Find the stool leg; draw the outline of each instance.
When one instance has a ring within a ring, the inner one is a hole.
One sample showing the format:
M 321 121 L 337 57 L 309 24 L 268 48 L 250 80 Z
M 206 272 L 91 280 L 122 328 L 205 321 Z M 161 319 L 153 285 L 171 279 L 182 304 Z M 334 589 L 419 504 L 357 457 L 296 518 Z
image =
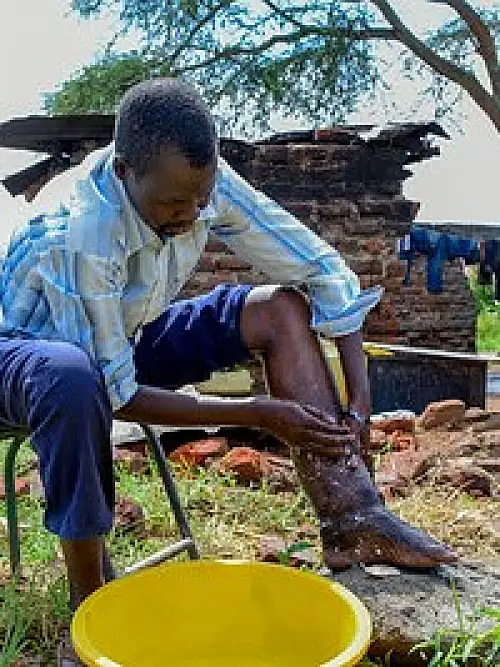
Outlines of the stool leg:
M 187 516 L 182 506 L 178 493 L 174 477 L 171 471 L 170 466 L 158 438 L 152 429 L 146 425 L 141 425 L 152 451 L 161 477 L 170 502 L 171 507 L 182 537 L 187 540 L 191 540 L 191 545 L 186 548 L 191 559 L 199 559 L 200 555 L 193 538 Z
M 5 490 L 7 517 L 7 521 L 9 545 L 11 574 L 15 576 L 20 574 L 20 540 L 15 488 L 15 462 L 16 456 L 24 438 L 18 437 L 13 437 L 10 445 L 7 450 L 5 457 Z

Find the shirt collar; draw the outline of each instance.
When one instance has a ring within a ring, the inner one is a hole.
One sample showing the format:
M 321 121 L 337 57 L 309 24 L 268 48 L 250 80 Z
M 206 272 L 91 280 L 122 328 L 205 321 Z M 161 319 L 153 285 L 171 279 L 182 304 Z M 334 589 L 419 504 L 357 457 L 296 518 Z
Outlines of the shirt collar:
M 159 250 L 163 247 L 162 239 L 146 224 L 133 204 L 122 182 L 117 176 L 114 169 L 113 163 L 115 155 L 114 144 L 111 144 L 111 150 L 106 160 L 106 164 L 105 168 L 110 178 L 114 188 L 118 196 L 122 219 L 127 228 L 128 238 L 128 245 L 132 251 L 136 251 L 145 246 L 149 246 Z

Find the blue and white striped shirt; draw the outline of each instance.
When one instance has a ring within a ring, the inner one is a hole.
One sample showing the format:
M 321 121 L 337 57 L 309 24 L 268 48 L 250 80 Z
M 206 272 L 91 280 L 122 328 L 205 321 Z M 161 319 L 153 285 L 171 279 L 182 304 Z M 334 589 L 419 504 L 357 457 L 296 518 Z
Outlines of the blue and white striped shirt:
M 312 325 L 318 331 L 330 337 L 342 336 L 359 329 L 366 314 L 381 298 L 381 288 L 360 291 L 359 281 L 337 252 L 289 213 L 263 194 L 256 191 L 221 159 L 211 202 L 188 233 L 163 240 L 145 224 L 131 203 L 113 169 L 113 144 L 93 153 L 80 165 L 53 179 L 39 194 L 31 206 L 27 222 L 12 235 L 2 259 L 1 306 L 0 334 L 70 341 L 83 348 L 97 362 L 103 373 L 113 408 L 117 409 L 129 401 L 137 390 L 132 348 L 139 341 L 143 325 L 158 317 L 179 292 L 194 270 L 206 243 L 209 230 L 230 247 L 237 255 L 268 275 L 277 284 L 306 284 L 312 307 Z

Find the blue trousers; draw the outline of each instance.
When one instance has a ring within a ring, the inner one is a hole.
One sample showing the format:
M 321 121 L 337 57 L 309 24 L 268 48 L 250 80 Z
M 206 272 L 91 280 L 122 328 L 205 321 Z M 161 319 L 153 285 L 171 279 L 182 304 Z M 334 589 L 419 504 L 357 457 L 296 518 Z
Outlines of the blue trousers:
M 40 473 L 45 491 L 45 524 L 47 529 L 64 539 L 84 539 L 106 534 L 112 528 L 114 507 L 114 485 L 110 437 L 113 415 L 101 372 L 85 352 L 71 343 L 0 336 L 0 420 L 10 424 L 28 425 L 31 433 L 31 443 L 38 456 Z M 241 338 L 240 317 L 245 298 L 251 289 L 249 285 L 233 286 L 222 285 L 206 295 L 172 304 L 159 319 L 145 327 L 140 341 L 135 350 L 136 377 L 139 383 L 171 389 L 208 378 L 214 370 L 223 369 L 250 358 L 250 352 Z

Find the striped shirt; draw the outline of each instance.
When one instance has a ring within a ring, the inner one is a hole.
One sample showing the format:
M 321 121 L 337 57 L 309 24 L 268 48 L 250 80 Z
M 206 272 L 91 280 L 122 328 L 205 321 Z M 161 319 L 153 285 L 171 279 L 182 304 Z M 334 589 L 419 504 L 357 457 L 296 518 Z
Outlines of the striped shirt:
M 41 191 L 31 206 L 27 221 L 13 233 L 2 255 L 0 334 L 69 341 L 84 349 L 102 370 L 112 405 L 115 411 L 129 401 L 138 389 L 133 360 L 133 348 L 140 338 L 143 325 L 158 317 L 176 296 L 194 271 L 211 231 L 241 258 L 264 272 L 276 283 L 306 285 L 311 302 L 313 328 L 329 337 L 343 336 L 360 328 L 366 314 L 381 298 L 381 289 L 360 290 L 359 280 L 335 250 L 273 201 L 254 189 L 221 158 L 210 204 L 202 213 L 191 231 L 178 236 L 162 239 L 145 224 L 131 203 L 113 168 L 113 144 L 91 154 L 80 164 L 54 179 Z

